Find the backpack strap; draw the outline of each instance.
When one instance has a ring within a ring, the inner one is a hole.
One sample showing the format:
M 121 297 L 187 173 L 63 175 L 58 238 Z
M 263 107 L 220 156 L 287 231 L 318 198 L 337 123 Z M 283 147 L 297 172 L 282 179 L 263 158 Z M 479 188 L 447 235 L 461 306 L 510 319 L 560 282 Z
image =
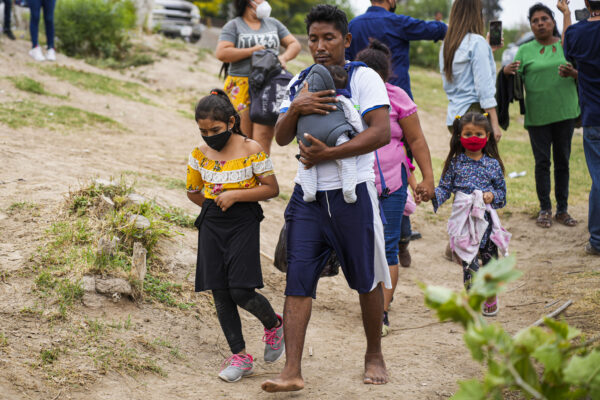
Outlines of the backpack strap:
M 314 64 L 300 72 L 299 76 L 290 88 L 290 101 L 293 101 L 294 98 L 298 89 L 304 81 L 312 68 L 315 64 Z
M 351 91 L 351 85 L 350 85 L 352 77 L 357 67 L 369 67 L 365 63 L 357 61 L 353 61 L 345 64 L 344 67 L 348 74 L 348 78 L 345 89 L 337 89 L 336 92 L 337 95 L 342 95 L 348 98 L 352 98 Z

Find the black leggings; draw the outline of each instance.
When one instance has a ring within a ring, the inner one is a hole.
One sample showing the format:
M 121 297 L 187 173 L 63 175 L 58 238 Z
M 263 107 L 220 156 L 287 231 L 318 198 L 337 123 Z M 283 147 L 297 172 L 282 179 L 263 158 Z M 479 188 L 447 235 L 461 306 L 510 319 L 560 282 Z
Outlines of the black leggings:
M 479 254 L 481 257 L 483 266 L 487 265 L 493 258 L 498 259 L 498 249 L 494 242 L 489 237 L 483 247 L 480 247 Z M 463 277 L 464 285 L 467 291 L 470 289 L 472 282 L 472 274 L 478 271 L 480 266 L 477 255 L 471 263 L 469 263 L 462 261 L 463 271 Z
M 268 300 L 253 289 L 235 288 L 228 289 L 212 290 L 213 296 L 218 318 L 223 331 L 232 353 L 236 354 L 245 349 L 245 343 L 243 338 L 241 322 L 237 307 L 238 305 L 252 314 L 260 320 L 266 329 L 271 329 L 275 327 L 279 324 L 278 318 Z

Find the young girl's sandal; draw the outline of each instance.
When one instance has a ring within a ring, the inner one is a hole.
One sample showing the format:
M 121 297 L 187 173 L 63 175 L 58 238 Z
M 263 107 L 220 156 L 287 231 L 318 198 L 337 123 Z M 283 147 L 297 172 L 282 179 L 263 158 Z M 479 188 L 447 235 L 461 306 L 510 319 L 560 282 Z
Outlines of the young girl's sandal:
M 550 228 L 552 225 L 552 215 L 550 210 L 541 210 L 538 215 L 536 222 L 537 225 L 543 228 Z
M 564 225 L 569 227 L 573 227 L 577 225 L 578 221 L 574 219 L 566 212 L 561 212 L 563 213 L 557 213 L 555 216 L 556 221 Z
M 496 298 L 492 303 L 488 303 L 485 300 L 482 306 L 482 315 L 486 317 L 492 317 L 497 315 L 499 310 L 499 301 L 497 295 Z M 495 310 L 490 312 L 485 311 L 494 306 L 495 306 Z

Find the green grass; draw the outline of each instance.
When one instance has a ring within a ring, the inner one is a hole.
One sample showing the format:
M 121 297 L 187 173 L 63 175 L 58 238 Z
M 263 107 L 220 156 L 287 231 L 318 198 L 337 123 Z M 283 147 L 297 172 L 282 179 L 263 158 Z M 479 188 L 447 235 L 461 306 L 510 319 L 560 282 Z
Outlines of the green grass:
M 0 349 L 8 347 L 8 340 L 3 332 L 0 332 Z
M 50 96 L 63 99 L 69 98 L 66 96 L 51 93 L 46 90 L 41 82 L 35 80 L 25 76 L 13 76 L 6 78 L 14 84 L 17 89 L 34 94 L 39 95 Z
M 150 100 L 141 94 L 148 91 L 145 87 L 137 83 L 124 81 L 98 74 L 74 69 L 69 67 L 54 65 L 39 65 L 41 71 L 82 89 L 105 95 L 107 94 L 114 95 L 129 100 L 141 102 L 147 104 L 153 104 Z
M 26 201 L 19 201 L 12 203 L 7 209 L 8 213 L 13 213 L 19 211 L 31 210 L 35 210 L 39 208 L 39 207 L 40 206 L 35 203 Z
M 50 105 L 27 100 L 2 103 L 0 110 L 0 122 L 14 129 L 29 126 L 43 128 L 55 129 L 60 127 L 77 128 L 81 128 L 85 126 L 103 126 L 112 130 L 125 130 L 125 128 L 117 122 L 110 118 L 105 116 L 70 106 L 63 105 L 59 106 Z

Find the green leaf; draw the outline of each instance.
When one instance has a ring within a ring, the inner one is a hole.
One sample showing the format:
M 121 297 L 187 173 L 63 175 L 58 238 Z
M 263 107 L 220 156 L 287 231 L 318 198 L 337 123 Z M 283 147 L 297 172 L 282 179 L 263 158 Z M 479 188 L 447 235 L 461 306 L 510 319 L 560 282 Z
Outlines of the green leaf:
M 544 318 L 544 324 L 559 336 L 563 339 L 571 340 L 581 334 L 581 330 L 570 326 L 565 322 L 559 321 L 549 318 Z
M 540 385 L 538 376 L 536 371 L 529 357 L 522 357 L 521 359 L 514 363 L 514 366 L 519 375 L 523 378 L 523 380 L 536 390 L 540 391 Z
M 520 331 L 515 335 L 514 340 L 514 345 L 524 347 L 527 353 L 532 353 L 540 346 L 551 341 L 552 339 L 552 334 L 543 329 L 539 327 L 529 327 Z
M 589 386 L 600 390 L 600 351 L 595 350 L 585 356 L 573 356 L 564 371 L 564 380 L 567 382 L 577 386 L 591 385 Z
M 544 376 L 545 375 L 550 372 L 557 372 L 561 369 L 562 359 L 563 355 L 559 349 L 556 343 L 552 344 L 548 343 L 541 346 L 536 349 L 532 354 L 532 356 L 545 366 Z
M 486 391 L 483 384 L 479 381 L 475 379 L 464 381 L 459 382 L 459 390 L 450 399 L 457 400 L 487 400 Z
M 469 324 L 466 331 L 464 335 L 464 340 L 472 355 L 474 359 L 481 362 L 485 358 L 485 353 L 482 348 L 482 347 L 487 341 L 485 337 L 482 334 L 473 324 Z
M 462 303 L 461 297 L 450 289 L 434 286 L 429 286 L 425 288 L 425 304 L 429 307 L 437 311 L 438 318 L 442 321 L 450 319 L 450 320 L 461 323 L 465 328 L 473 319 Z
M 522 272 L 514 269 L 515 260 L 512 256 L 497 260 L 493 260 L 475 274 L 472 287 L 471 286 L 470 294 L 474 294 L 486 297 L 490 297 L 500 292 L 504 285 L 517 279 L 522 275 Z

